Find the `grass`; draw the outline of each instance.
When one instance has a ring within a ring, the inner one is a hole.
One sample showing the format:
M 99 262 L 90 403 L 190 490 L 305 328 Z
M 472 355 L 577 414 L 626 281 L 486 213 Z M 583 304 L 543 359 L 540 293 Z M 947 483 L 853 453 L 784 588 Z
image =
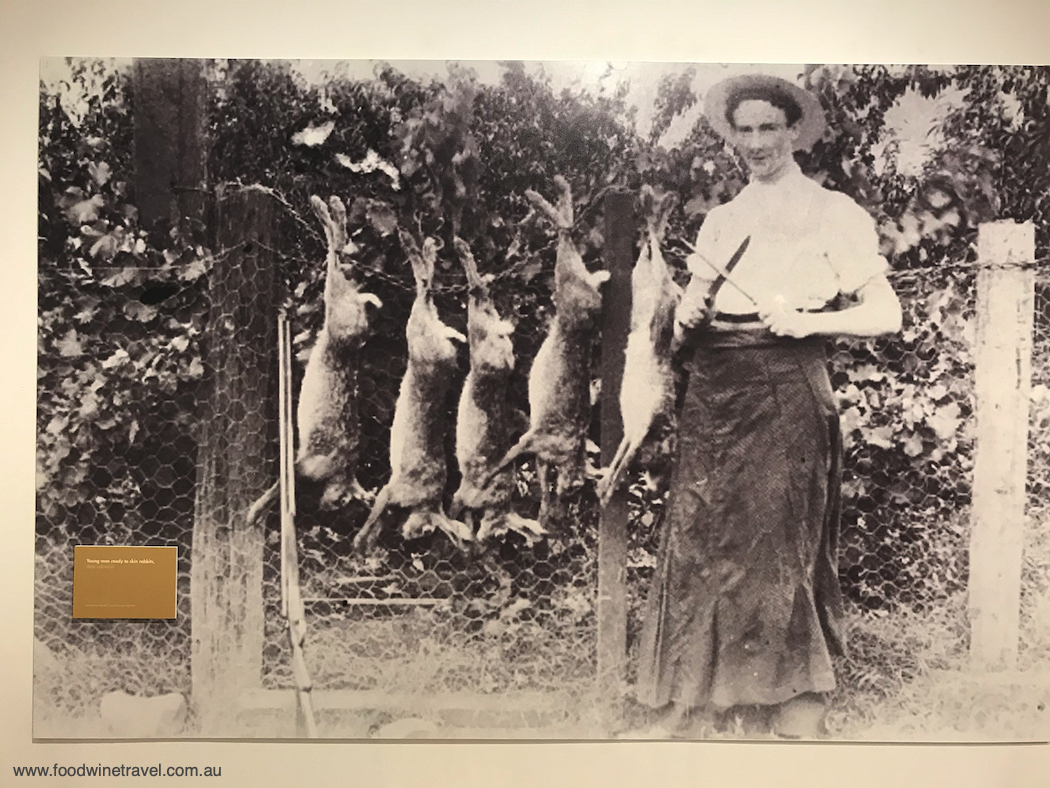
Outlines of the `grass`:
M 942 741 L 1009 741 L 1050 739 L 1050 519 L 1043 510 L 1031 508 L 1025 538 L 1017 670 L 1007 672 L 980 674 L 970 670 L 968 650 L 969 632 L 966 594 L 957 594 L 927 609 L 901 608 L 890 614 L 851 612 L 849 656 L 839 662 L 840 687 L 832 698 L 829 726 L 834 736 L 848 739 Z
M 1027 741 L 1050 739 L 1050 654 L 1035 655 L 1030 649 L 1024 670 L 999 673 L 978 673 L 970 671 L 966 643 L 965 598 L 952 600 L 952 605 L 926 613 L 899 611 L 891 616 L 856 615 L 852 623 L 851 655 L 840 664 L 841 685 L 833 697 L 828 727 L 836 738 L 872 740 L 915 741 Z
M 1050 730 L 1050 512 L 1032 508 L 1026 535 L 1020 616 L 1021 632 L 1017 671 L 977 675 L 968 666 L 969 630 L 965 592 L 943 597 L 923 608 L 903 606 L 889 612 L 851 610 L 848 623 L 850 654 L 837 662 L 840 686 L 830 698 L 828 723 L 832 738 L 854 740 L 951 741 L 1047 740 Z M 516 693 L 549 697 L 549 707 L 523 735 L 586 738 L 595 735 L 594 706 L 595 626 L 593 616 L 578 606 L 553 604 L 545 610 L 521 604 L 513 614 L 473 619 L 446 606 L 350 618 L 344 615 L 311 616 L 306 652 L 315 686 L 321 689 L 356 689 L 411 696 L 464 693 L 510 697 Z M 137 695 L 189 690 L 188 655 L 173 649 L 169 631 L 151 631 L 135 622 L 111 622 L 101 639 L 68 621 L 50 626 L 38 620 L 38 632 L 49 645 L 36 660 L 34 730 L 39 737 L 101 737 L 98 700 L 107 692 L 119 688 Z M 292 687 L 283 631 L 270 625 L 267 687 Z M 334 716 L 325 727 L 328 736 L 360 736 L 363 730 L 343 728 Z M 54 577 L 38 573 L 38 599 L 54 597 Z M 444 729 L 449 738 L 481 733 L 468 727 Z M 38 615 L 51 615 L 54 600 L 38 608 Z M 745 735 L 740 728 L 724 734 L 729 737 Z
M 99 700 L 108 692 L 122 690 L 131 694 L 149 696 L 173 692 L 188 694 L 190 686 L 188 628 L 178 621 L 78 620 L 71 619 L 72 597 L 72 550 L 64 545 L 38 549 L 35 571 L 34 694 L 34 735 L 43 737 L 72 738 L 105 736 L 98 713 Z M 188 600 L 180 594 L 180 616 L 188 610 Z
M 329 688 L 376 689 L 417 693 L 474 691 L 484 694 L 510 690 L 553 690 L 590 677 L 593 646 L 581 632 L 557 634 L 539 622 L 526 622 L 513 631 L 464 633 L 460 627 L 435 622 L 422 611 L 412 611 L 400 617 L 335 622 L 311 635 L 307 647 L 316 683 Z
M 118 648 L 108 649 L 89 646 L 52 651 L 37 643 L 34 652 L 34 736 L 57 738 L 101 737 L 107 735 L 99 715 L 99 702 L 106 693 L 121 689 L 131 694 L 149 696 L 172 692 L 189 693 L 189 673 L 187 661 L 158 658 L 156 644 L 145 642 L 135 635 L 133 628 L 129 626 L 128 639 Z
M 851 655 L 839 663 L 840 686 L 830 701 L 829 726 L 832 738 L 853 740 L 978 741 L 1046 739 L 1050 734 L 1050 655 L 1041 639 L 1026 640 L 1021 672 L 978 676 L 966 670 L 965 600 L 957 597 L 950 604 L 924 613 L 902 610 L 890 615 L 853 612 L 850 623 Z M 522 735 L 584 738 L 594 735 L 592 653 L 588 645 L 557 638 L 538 626 L 466 639 L 451 630 L 434 627 L 422 610 L 413 615 L 352 622 L 312 630 L 306 649 L 315 685 L 325 689 L 372 689 L 404 696 L 462 692 L 499 694 L 531 691 L 549 696 L 550 706 L 536 720 L 536 729 L 518 731 Z M 143 687 L 186 689 L 184 667 L 152 658 L 147 647 L 135 647 L 121 653 L 71 652 L 56 657 L 62 668 L 37 676 L 36 735 L 72 738 L 105 735 L 98 727 L 97 698 L 110 689 Z M 1031 615 L 1025 632 L 1045 636 L 1046 620 Z M 340 729 L 336 719 L 326 726 L 328 735 L 364 735 Z M 449 729 L 447 735 L 457 737 L 469 732 Z M 743 735 L 742 729 L 722 735 L 729 738 Z

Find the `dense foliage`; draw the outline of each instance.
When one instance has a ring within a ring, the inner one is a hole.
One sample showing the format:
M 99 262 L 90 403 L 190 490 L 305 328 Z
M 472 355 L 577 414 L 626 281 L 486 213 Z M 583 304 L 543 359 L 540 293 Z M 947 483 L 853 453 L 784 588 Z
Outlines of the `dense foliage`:
M 97 64 L 77 63 L 71 77 L 89 89 L 82 113 L 71 117 L 58 97 L 40 93 L 39 215 L 38 509 L 48 529 L 78 541 L 121 539 L 134 532 L 153 537 L 160 522 L 173 520 L 172 507 L 192 493 L 194 404 L 203 369 L 199 349 L 206 307 L 199 284 L 206 269 L 207 251 L 178 228 L 157 238 L 140 225 L 130 190 L 131 110 L 128 78 Z M 158 293 L 172 296 L 163 312 L 157 308 Z

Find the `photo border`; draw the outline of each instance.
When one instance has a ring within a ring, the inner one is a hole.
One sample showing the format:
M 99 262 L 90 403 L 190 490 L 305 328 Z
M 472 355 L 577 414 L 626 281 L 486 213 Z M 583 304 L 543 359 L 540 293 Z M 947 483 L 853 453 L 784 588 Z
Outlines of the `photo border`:
M 1050 4 L 1040 0 L 960 2 L 872 2 L 857 6 L 836 3 L 716 2 L 536 2 L 478 8 L 475 3 L 296 4 L 238 3 L 227 0 L 182 3 L 14 2 L 0 11 L 5 45 L 0 68 L 5 100 L 3 168 L 4 317 L 3 369 L 10 372 L 2 396 L 7 449 L 1 462 L 8 540 L 0 556 L 5 604 L 0 607 L 0 661 L 5 679 L 0 685 L 0 771 L 21 764 L 118 762 L 222 764 L 226 785 L 431 785 L 454 781 L 456 785 L 736 785 L 881 785 L 1043 786 L 1050 771 L 1049 745 L 909 745 L 685 743 L 494 744 L 181 742 L 33 743 L 31 737 L 34 385 L 35 341 L 34 211 L 36 132 L 36 69 L 41 55 L 179 56 L 338 59 L 419 59 L 636 60 L 727 62 L 1041 63 L 1050 34 Z

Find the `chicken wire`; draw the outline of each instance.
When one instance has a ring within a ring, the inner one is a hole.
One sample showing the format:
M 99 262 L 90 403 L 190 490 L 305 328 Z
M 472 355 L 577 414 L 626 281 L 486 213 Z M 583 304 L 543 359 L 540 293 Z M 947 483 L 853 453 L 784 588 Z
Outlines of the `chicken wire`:
M 364 558 L 352 552 L 352 538 L 368 514 L 371 500 L 355 501 L 340 513 L 321 512 L 303 500 L 297 514 L 301 584 L 307 619 L 306 658 L 316 688 L 379 691 L 399 696 L 448 693 L 543 692 L 551 701 L 550 711 L 565 713 L 593 688 L 595 669 L 596 526 L 598 513 L 589 484 L 569 494 L 567 528 L 556 538 L 533 542 L 515 532 L 463 553 L 441 532 L 404 541 L 398 532 L 407 512 L 390 509 L 384 515 L 380 550 Z M 389 430 L 408 354 L 403 327 L 414 297 L 414 285 L 406 262 L 388 272 L 361 271 L 361 289 L 376 295 L 383 301 L 360 357 L 359 394 L 361 441 L 357 479 L 372 495 L 389 479 Z M 503 272 L 489 286 L 499 313 L 513 322 L 516 362 L 507 391 L 512 406 L 523 414 L 527 412 L 527 376 L 532 357 L 544 338 L 551 305 L 546 281 L 525 283 Z M 290 650 L 280 617 L 280 574 L 276 516 L 268 519 L 264 581 L 267 626 L 263 670 L 265 687 L 292 687 Z M 442 321 L 466 335 L 467 292 L 461 267 L 446 251 L 438 264 L 433 295 Z M 466 347 L 459 354 L 457 380 L 446 399 L 446 459 L 449 469 L 446 502 L 459 483 L 454 436 L 460 386 L 470 366 Z M 517 472 L 512 508 L 521 516 L 535 518 L 539 501 L 534 462 L 529 460 Z M 314 332 L 294 329 L 296 358 L 293 388 L 297 388 Z
M 832 382 L 839 405 L 845 449 L 839 574 L 847 597 L 865 609 L 891 609 L 896 605 L 925 607 L 943 605 L 965 588 L 975 435 L 973 353 L 976 280 L 975 270 L 950 271 L 909 272 L 893 277 L 905 314 L 901 336 L 868 342 L 840 341 L 831 350 Z
M 387 536 L 388 552 L 367 562 L 349 555 L 348 544 L 354 529 L 300 519 L 302 578 L 313 642 L 316 686 L 406 692 L 541 690 L 565 698 L 567 711 L 594 690 L 597 505 L 590 482 L 575 497 L 574 517 L 582 529 L 529 546 L 514 538 L 470 556 L 461 555 L 440 535 L 412 546 Z M 900 604 L 927 609 L 948 604 L 965 588 L 973 441 L 973 372 L 970 345 L 973 335 L 975 275 L 925 269 L 893 276 L 908 318 L 900 338 L 829 343 L 829 364 L 842 415 L 846 454 L 839 570 L 847 600 L 861 609 L 891 610 Z M 629 679 L 633 677 L 636 641 L 653 568 L 674 439 L 650 443 L 629 475 L 628 619 Z M 376 392 L 362 397 L 362 419 L 373 427 L 373 446 L 362 450 L 362 482 L 373 489 L 385 479 L 386 430 L 404 363 L 404 348 L 393 354 L 382 352 L 385 371 L 364 362 Z M 544 314 L 515 314 L 518 363 L 511 391 L 523 392 L 531 358 L 521 348 L 537 348 L 545 332 Z M 275 616 L 271 620 L 267 679 L 275 686 L 291 686 L 288 652 Z M 453 284 L 437 299 L 445 321 L 462 330 L 466 296 Z M 518 511 L 532 517 L 538 496 L 530 462 L 518 476 Z M 506 305 L 522 285 L 506 277 L 493 288 Z M 270 606 L 279 603 L 275 557 L 268 564 Z M 454 424 L 455 391 L 448 404 L 449 424 Z M 368 511 L 364 506 L 354 515 L 359 523 Z M 597 442 L 598 423 L 590 436 Z
M 132 441 L 111 438 L 113 416 L 104 415 L 91 426 L 68 436 L 68 443 L 52 440 L 64 431 L 69 415 L 51 401 L 67 381 L 92 376 L 101 368 L 115 371 L 144 349 L 143 329 L 136 317 L 142 308 L 153 309 L 157 290 L 131 287 L 106 333 L 79 353 L 49 351 L 42 335 L 37 364 L 39 406 L 48 403 L 52 421 L 38 423 L 38 474 L 54 483 L 37 489 L 34 616 L 34 641 L 59 660 L 62 675 L 49 675 L 48 660 L 37 659 L 37 699 L 65 712 L 82 713 L 108 691 L 121 690 L 146 696 L 171 691 L 190 692 L 190 578 L 197 451 L 198 387 L 171 385 L 172 373 L 154 362 L 138 374 L 146 401 L 139 406 L 150 415 L 131 424 Z M 177 617 L 171 620 L 101 620 L 72 618 L 73 548 L 77 544 L 177 546 Z M 69 304 L 115 298 L 112 289 L 99 283 L 113 272 L 99 270 L 92 275 L 66 271 L 50 272 L 73 286 Z M 207 310 L 205 291 L 200 285 L 186 288 L 166 301 L 164 320 L 182 326 Z M 116 409 L 127 396 L 116 391 L 113 379 L 90 392 L 95 401 L 74 401 L 73 406 L 82 412 L 105 397 Z M 86 468 L 76 460 L 79 452 L 90 452 L 92 463 Z
M 316 689 L 378 690 L 392 695 L 543 692 L 558 715 L 576 716 L 595 687 L 598 508 L 590 480 L 572 494 L 566 532 L 530 545 L 514 533 L 465 555 L 439 533 L 408 542 L 399 538 L 399 513 L 387 512 L 380 552 L 365 558 L 351 552 L 352 537 L 368 512 L 370 500 L 354 501 L 341 512 L 319 512 L 304 501 L 297 516 L 301 584 L 307 615 L 306 659 Z M 901 337 L 864 342 L 829 343 L 831 378 L 842 410 L 846 449 L 840 571 L 846 597 L 862 609 L 946 605 L 965 588 L 973 441 L 972 343 L 975 281 L 973 274 L 927 269 L 893 275 L 907 317 Z M 137 437 L 132 450 L 108 452 L 88 479 L 94 493 L 68 503 L 38 497 L 35 637 L 56 655 L 67 655 L 79 677 L 49 689 L 53 703 L 74 709 L 115 688 L 143 694 L 190 690 L 190 565 L 201 414 L 203 390 L 173 392 Z M 72 621 L 72 545 L 91 543 L 179 546 L 179 609 L 174 621 Z M 373 494 L 389 478 L 389 428 L 406 359 L 404 325 L 414 292 L 406 266 L 364 275 L 363 288 L 383 300 L 361 358 L 360 399 L 362 433 L 358 481 Z M 668 469 L 666 443 L 629 475 L 628 636 L 632 674 L 640 611 L 652 572 Z M 547 280 L 499 276 L 491 287 L 499 311 L 515 323 L 516 366 L 508 397 L 525 412 L 527 372 L 546 330 L 551 307 Z M 279 518 L 271 516 L 264 525 L 262 579 L 265 629 L 261 681 L 266 688 L 293 687 L 287 631 L 280 610 Z M 1029 508 L 1042 507 L 1050 448 L 1044 436 L 1050 412 L 1050 336 L 1046 278 L 1041 276 L 1036 305 Z M 444 322 L 465 333 L 466 291 L 459 268 L 446 256 L 436 275 L 436 301 Z M 532 518 L 539 503 L 533 461 L 516 471 L 515 511 Z M 40 397 L 68 371 L 69 358 L 40 353 Z M 295 335 L 294 391 L 314 335 L 306 307 Z M 453 443 L 458 383 L 447 398 L 449 494 L 458 483 Z M 206 289 L 190 287 L 163 308 L 207 313 Z M 94 352 L 99 361 L 137 338 L 114 325 Z M 465 376 L 469 362 L 465 348 L 460 352 L 458 381 Z M 298 264 L 320 266 L 321 256 Z M 589 437 L 597 444 L 597 421 Z

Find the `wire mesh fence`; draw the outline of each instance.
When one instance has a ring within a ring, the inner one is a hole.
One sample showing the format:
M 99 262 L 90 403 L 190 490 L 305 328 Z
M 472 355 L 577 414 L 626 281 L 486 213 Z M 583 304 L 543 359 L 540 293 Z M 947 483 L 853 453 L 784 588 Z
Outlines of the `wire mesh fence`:
M 593 691 L 595 654 L 596 536 L 597 513 L 590 489 L 580 488 L 569 497 L 569 526 L 560 538 L 540 541 L 513 531 L 464 554 L 441 532 L 405 540 L 399 532 L 407 512 L 392 510 L 383 516 L 382 550 L 366 557 L 355 554 L 350 543 L 370 509 L 371 498 L 355 501 L 333 516 L 304 499 L 297 514 L 302 586 L 309 630 L 305 651 L 316 688 L 382 691 L 391 695 L 529 692 L 551 693 L 551 712 L 567 714 L 583 695 Z M 407 261 L 401 260 L 382 271 L 365 268 L 359 272 L 362 290 L 375 294 L 382 302 L 360 357 L 359 394 L 361 440 L 357 481 L 374 494 L 389 478 L 390 425 L 407 360 L 405 326 L 415 288 Z M 531 358 L 544 338 L 551 297 L 542 276 L 527 282 L 497 273 L 489 286 L 498 313 L 514 323 L 515 367 L 506 387 L 513 411 L 527 412 L 526 384 Z M 275 530 L 267 531 L 264 578 L 267 626 L 263 678 L 265 687 L 292 687 L 287 640 L 279 616 L 279 557 Z M 441 253 L 434 282 L 435 300 L 442 321 L 466 335 L 467 288 L 461 267 L 451 254 Z M 516 476 L 511 509 L 522 517 L 535 518 L 539 499 L 534 463 L 528 462 Z M 445 401 L 445 457 L 449 470 L 446 501 L 459 482 L 454 435 L 460 385 L 453 385 Z M 317 333 L 308 306 L 299 313 L 306 327 L 296 332 L 297 380 Z M 465 348 L 458 360 L 457 383 L 462 383 L 470 364 Z M 324 256 L 318 252 L 311 265 L 316 268 Z
M 372 502 L 367 496 L 331 513 L 304 498 L 297 514 L 301 582 L 307 615 L 306 657 L 316 689 L 377 691 L 391 695 L 544 693 L 555 718 L 576 719 L 595 690 L 598 507 L 591 479 L 571 493 L 565 532 L 535 541 L 513 532 L 465 554 L 440 533 L 404 540 L 397 511 L 388 513 L 379 553 L 362 557 L 350 545 Z M 150 419 L 136 426 L 131 441 L 106 443 L 105 429 L 61 443 L 62 423 L 40 424 L 40 462 L 65 472 L 61 452 L 76 451 L 76 440 L 93 440 L 95 462 L 87 479 L 91 494 L 65 499 L 44 489 L 37 501 L 36 639 L 83 675 L 51 686 L 49 702 L 74 713 L 111 689 L 147 694 L 190 689 L 190 572 L 202 442 L 234 467 L 246 456 L 273 455 L 273 476 L 240 480 L 259 492 L 276 479 L 276 432 L 242 435 L 236 429 L 248 408 L 264 411 L 262 421 L 276 424 L 276 390 L 256 381 L 249 400 L 218 401 L 229 429 L 209 427 L 209 383 L 219 371 L 202 362 L 197 385 L 172 385 L 146 363 L 137 374 L 159 378 L 148 390 Z M 973 458 L 973 338 L 975 279 L 973 272 L 926 268 L 892 275 L 907 316 L 901 336 L 873 341 L 829 342 L 829 365 L 847 444 L 839 575 L 855 616 L 958 610 L 965 593 Z M 87 543 L 174 545 L 179 547 L 179 616 L 172 622 L 71 621 L 72 545 Z M 390 475 L 390 425 L 407 357 L 404 329 L 414 292 L 408 263 L 390 256 L 384 268 L 361 268 L 362 287 L 383 301 L 360 357 L 361 442 L 357 481 L 373 495 Z M 214 272 L 162 297 L 131 282 L 120 294 L 123 317 L 91 346 L 39 355 L 39 397 L 61 387 L 63 378 L 139 357 L 143 340 L 139 309 L 157 310 L 172 324 L 200 323 L 201 359 L 209 359 L 228 316 L 214 311 Z M 1046 616 L 1048 548 L 1043 522 L 1050 458 L 1045 428 L 1050 420 L 1050 280 L 1040 274 L 1037 290 L 1029 474 L 1030 527 L 1023 600 L 1024 637 L 1050 639 Z M 633 653 L 656 550 L 674 436 L 661 436 L 629 475 L 628 645 Z M 269 250 L 283 273 L 300 272 L 304 279 L 286 282 L 296 310 L 293 322 L 296 392 L 322 317 L 315 288 L 325 255 L 307 221 L 296 214 Z M 527 412 L 526 379 L 550 317 L 550 282 L 541 265 L 533 277 L 497 275 L 491 285 L 498 311 L 513 322 L 516 363 L 507 394 L 514 408 Z M 263 527 L 261 575 L 264 635 L 259 663 L 263 688 L 293 687 L 287 632 L 281 615 L 279 526 L 275 515 Z M 435 281 L 436 302 L 443 321 L 465 334 L 467 287 L 451 252 L 441 254 Z M 470 361 L 464 348 L 446 404 L 449 495 L 458 483 L 453 440 L 457 398 Z M 534 462 L 516 471 L 513 506 L 520 515 L 534 518 L 539 500 Z M 45 272 L 66 282 L 72 305 L 99 297 L 95 273 Z M 231 336 L 228 363 L 266 368 L 277 347 L 248 346 Z M 870 674 L 862 651 L 844 666 L 846 683 Z M 965 626 L 960 622 L 946 650 L 965 651 Z M 216 517 L 237 518 L 244 502 L 233 499 Z M 258 271 L 240 270 L 236 281 L 253 280 Z M 235 301 L 236 309 L 251 313 L 254 304 Z M 589 438 L 597 443 L 597 420 Z
M 190 580 L 197 448 L 198 386 L 178 383 L 179 375 L 192 382 L 202 374 L 199 364 L 166 352 L 173 344 L 185 351 L 207 311 L 206 293 L 199 284 L 176 289 L 163 284 L 146 287 L 129 271 L 64 269 L 41 264 L 41 294 L 58 295 L 64 310 L 86 317 L 106 305 L 109 321 L 104 337 L 72 331 L 54 341 L 42 319 L 37 367 L 39 409 L 50 419 L 38 424 L 34 642 L 58 660 L 36 659 L 37 701 L 69 713 L 81 713 L 107 692 L 121 689 L 144 695 L 190 690 Z M 72 618 L 73 548 L 78 544 L 177 546 L 177 617 L 172 620 L 97 620 Z M 158 335 L 147 337 L 141 319 L 158 314 L 160 295 L 168 296 Z M 85 398 L 67 396 L 82 386 L 91 393 Z M 115 276 L 128 279 L 117 286 Z
M 941 603 L 965 587 L 967 539 L 974 453 L 974 395 L 972 350 L 975 310 L 975 274 L 953 276 L 925 270 L 920 276 L 895 276 L 906 317 L 901 336 L 870 342 L 837 342 L 831 358 L 832 380 L 839 401 L 847 454 L 844 473 L 841 561 L 842 582 L 850 597 L 862 607 L 879 609 L 901 604 L 922 606 Z

